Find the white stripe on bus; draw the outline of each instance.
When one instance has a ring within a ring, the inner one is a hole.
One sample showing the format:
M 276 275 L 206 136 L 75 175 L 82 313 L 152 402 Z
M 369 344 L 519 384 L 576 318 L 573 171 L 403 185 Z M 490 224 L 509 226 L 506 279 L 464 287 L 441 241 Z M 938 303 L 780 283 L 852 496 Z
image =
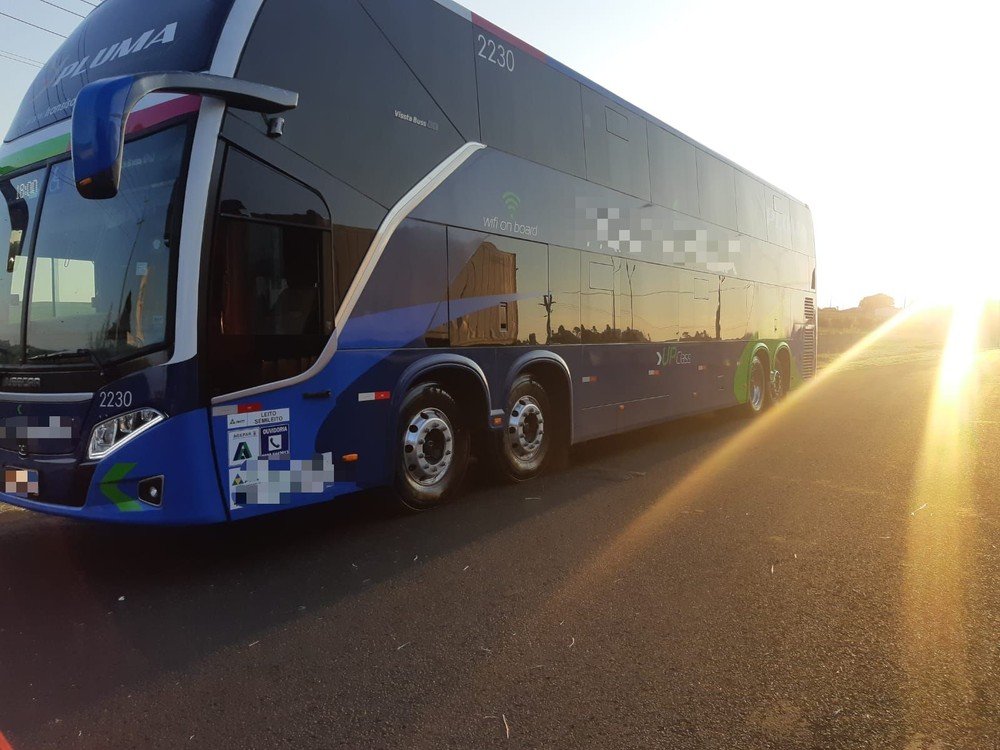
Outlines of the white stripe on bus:
M 213 404 L 242 399 L 277 390 L 308 381 L 323 371 L 337 352 L 338 336 L 349 319 L 358 300 L 393 234 L 401 223 L 439 186 L 477 152 L 487 147 L 483 143 L 469 142 L 458 149 L 433 170 L 391 209 L 383 221 L 352 283 L 336 316 L 335 330 L 316 362 L 306 371 L 291 378 L 212 398 Z M 202 201 L 202 208 L 207 201 Z

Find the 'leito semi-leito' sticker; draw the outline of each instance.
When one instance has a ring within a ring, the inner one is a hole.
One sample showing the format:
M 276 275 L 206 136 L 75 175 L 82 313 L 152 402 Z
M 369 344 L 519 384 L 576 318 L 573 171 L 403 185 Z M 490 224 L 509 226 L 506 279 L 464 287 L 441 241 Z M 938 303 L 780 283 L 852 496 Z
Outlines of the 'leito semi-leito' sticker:
M 230 430 L 243 427 L 257 427 L 276 424 L 286 423 L 290 421 L 290 409 L 275 409 L 245 412 L 227 415 L 227 426 Z

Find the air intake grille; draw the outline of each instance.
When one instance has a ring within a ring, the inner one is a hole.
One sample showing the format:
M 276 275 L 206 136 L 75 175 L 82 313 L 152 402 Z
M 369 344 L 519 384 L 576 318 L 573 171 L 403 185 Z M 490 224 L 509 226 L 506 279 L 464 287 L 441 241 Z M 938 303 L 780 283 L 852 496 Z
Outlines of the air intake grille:
M 816 371 L 816 359 L 817 355 L 816 334 L 817 325 L 815 300 L 811 298 L 806 298 L 804 307 L 806 324 L 804 331 L 804 345 L 802 369 L 804 379 L 814 378 Z

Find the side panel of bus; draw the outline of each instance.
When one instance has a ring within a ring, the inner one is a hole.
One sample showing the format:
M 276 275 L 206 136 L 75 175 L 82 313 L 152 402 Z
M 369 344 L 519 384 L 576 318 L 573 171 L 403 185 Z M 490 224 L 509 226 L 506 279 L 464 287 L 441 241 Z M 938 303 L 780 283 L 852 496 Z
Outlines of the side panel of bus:
M 497 33 L 429 0 L 416 0 L 401 10 L 385 0 L 268 0 L 247 45 L 238 76 L 297 90 L 302 98 L 279 140 L 267 140 L 260 118 L 229 112 L 223 137 L 320 196 L 326 207 L 332 269 L 324 295 L 335 311 L 346 297 L 383 217 L 410 189 L 465 143 L 478 140 L 487 145 L 419 205 L 394 233 L 351 315 L 335 333 L 337 352 L 323 370 L 306 382 L 217 405 L 213 419 L 216 450 L 234 514 L 265 512 L 269 503 L 297 505 L 392 481 L 395 410 L 419 372 L 461 370 L 482 387 L 467 405 L 472 423 L 485 426 L 491 413 L 504 409 L 507 390 L 522 364 L 537 354 L 565 369 L 574 442 L 745 401 L 750 356 L 760 349 L 773 364 L 787 355 L 794 380 L 810 374 L 809 313 L 815 266 L 807 208 L 520 45 L 504 50 L 503 65 L 480 54 L 482 40 L 497 42 Z M 256 451 L 284 472 L 316 471 L 321 481 L 275 495 L 240 489 L 238 457 L 252 454 Z M 320 336 L 291 370 L 274 371 L 271 381 L 306 371 L 321 353 Z M 261 370 L 252 379 L 266 387 L 268 375 Z M 260 222 L 267 210 L 245 218 Z

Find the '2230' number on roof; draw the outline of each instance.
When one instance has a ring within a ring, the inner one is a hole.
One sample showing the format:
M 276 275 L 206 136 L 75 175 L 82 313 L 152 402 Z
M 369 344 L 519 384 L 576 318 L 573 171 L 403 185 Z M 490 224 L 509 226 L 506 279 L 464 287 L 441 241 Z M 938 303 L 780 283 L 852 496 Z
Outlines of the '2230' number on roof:
M 512 73 L 515 68 L 515 58 L 513 50 L 480 33 L 477 40 L 479 44 L 478 56 Z

